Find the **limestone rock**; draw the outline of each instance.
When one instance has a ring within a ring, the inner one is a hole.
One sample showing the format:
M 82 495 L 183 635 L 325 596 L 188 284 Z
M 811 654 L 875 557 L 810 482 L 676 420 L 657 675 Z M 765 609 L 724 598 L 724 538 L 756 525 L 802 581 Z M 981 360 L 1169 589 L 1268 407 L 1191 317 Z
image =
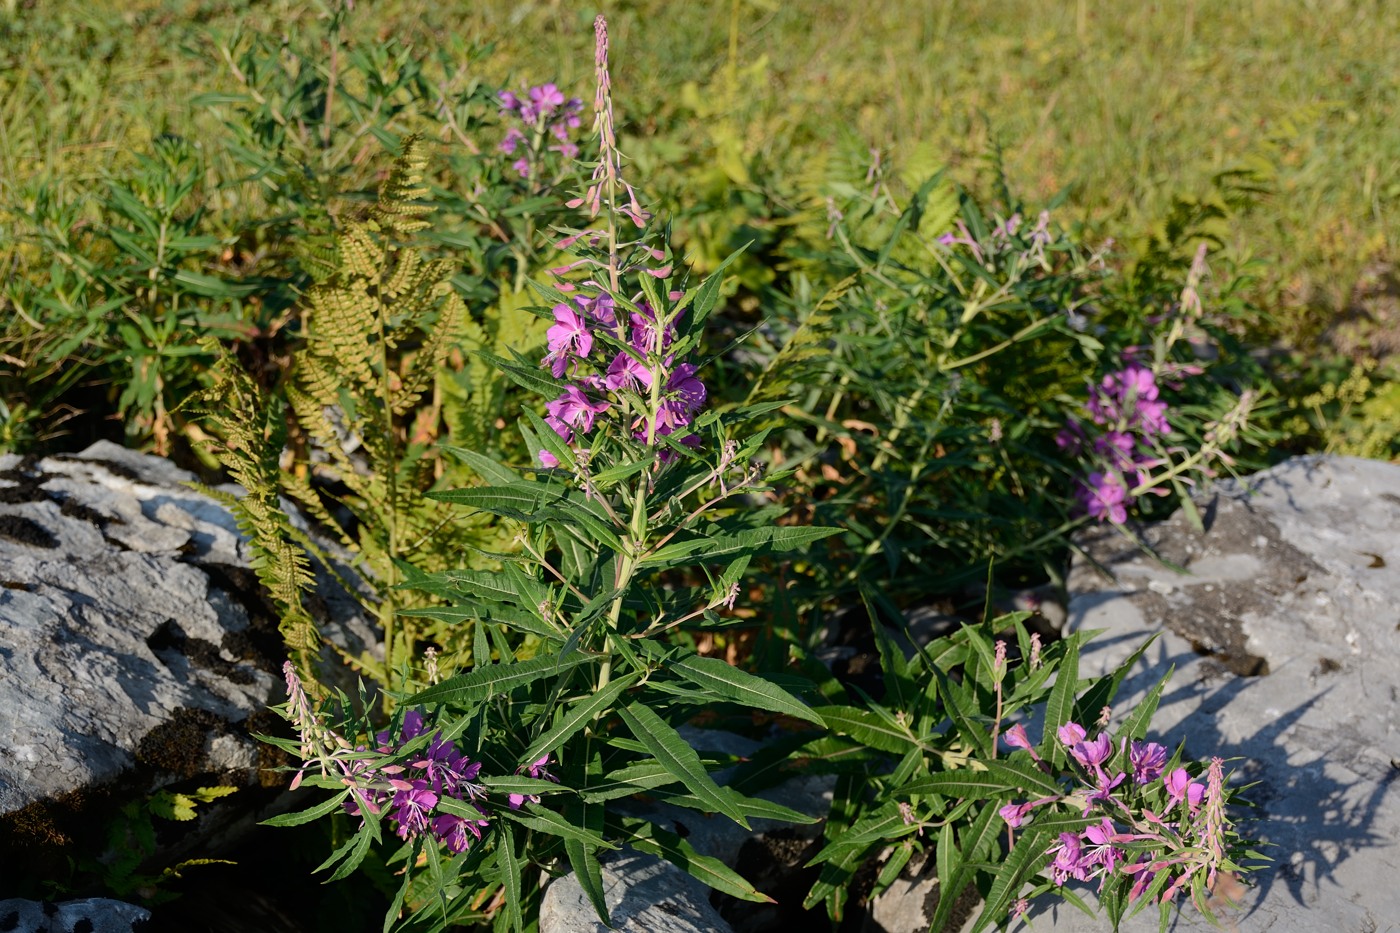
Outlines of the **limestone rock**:
M 609 908 L 616 928 L 681 933 L 692 929 L 728 933 L 733 929 L 710 905 L 710 890 L 674 866 L 630 852 L 603 866 Z M 820 824 L 800 825 L 766 819 L 752 819 L 748 830 L 725 817 L 659 802 L 629 802 L 619 807 L 630 815 L 645 818 L 666 829 L 681 834 L 696 851 L 735 867 L 745 844 L 778 830 L 802 837 L 819 835 Z M 574 933 L 578 931 L 604 931 L 575 876 L 570 873 L 552 882 L 545 894 L 540 927 L 542 933 Z M 828 811 L 835 781 L 833 775 L 798 777 L 756 795 L 817 818 Z M 707 752 L 739 756 L 752 755 L 761 745 L 757 741 L 725 731 L 682 727 L 679 733 L 704 757 Z M 648 901 L 660 892 L 679 898 L 678 913 Z M 762 911 L 763 905 L 744 902 L 742 909 Z M 723 785 L 728 772 L 719 770 L 713 777 Z M 629 928 L 624 921 L 640 924 Z
M 609 933 L 610 929 L 622 933 L 730 933 L 731 928 L 709 904 L 707 888 L 669 863 L 648 855 L 629 853 L 602 864 L 604 894 L 612 923 L 611 929 L 602 923 L 577 878 L 571 873 L 552 882 L 544 894 L 539 925 L 541 933 Z
M 120 901 L 102 898 L 89 898 L 55 903 L 17 899 L 0 900 L 0 931 L 14 931 L 18 933 L 121 933 L 137 933 L 146 928 L 151 916 L 148 910 Z
M 165 461 L 103 442 L 77 455 L 54 456 L 37 461 L 0 457 L 0 816 L 115 781 L 140 764 L 145 770 L 148 791 L 169 781 L 207 775 L 237 784 L 257 784 L 260 748 L 243 724 L 282 698 L 279 670 L 283 650 L 272 608 L 263 601 L 233 517 L 222 505 L 183 484 L 195 478 Z M 330 636 L 356 654 L 374 641 L 373 629 L 349 609 L 351 598 L 325 588 L 326 597 L 338 600 Z
M 1227 931 L 1289 933 L 1400 930 L 1400 853 L 1400 634 L 1400 466 L 1343 457 L 1297 458 L 1238 483 L 1227 483 L 1200 503 L 1207 531 L 1198 535 L 1179 514 L 1144 534 L 1159 555 L 1188 572 L 1184 575 L 1144 555 L 1112 532 L 1085 536 L 1087 552 L 1113 579 L 1081 560 L 1070 575 L 1070 629 L 1105 629 L 1087 648 L 1080 676 L 1100 674 L 1118 663 L 1152 633 L 1167 630 L 1124 686 L 1116 708 L 1122 714 L 1173 663 L 1177 668 L 1154 722 L 1154 737 L 1171 745 L 1184 738 L 1189 757 L 1233 756 L 1239 783 L 1260 782 L 1245 795 L 1258 806 L 1248 831 L 1271 845 L 1264 852 L 1275 861 L 1243 896 L 1241 909 L 1221 915 Z M 1105 928 L 1067 905 L 1052 909 L 1048 901 L 1030 914 L 1035 929 L 1077 933 Z M 1187 907 L 1173 929 L 1194 931 L 1212 928 Z M 1157 929 L 1155 910 L 1124 924 L 1125 933 Z

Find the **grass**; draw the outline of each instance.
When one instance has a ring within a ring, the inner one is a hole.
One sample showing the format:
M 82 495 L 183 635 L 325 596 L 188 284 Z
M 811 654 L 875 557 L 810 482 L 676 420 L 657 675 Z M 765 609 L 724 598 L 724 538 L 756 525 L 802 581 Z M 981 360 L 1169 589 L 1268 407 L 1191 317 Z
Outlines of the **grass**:
M 602 6 L 611 22 L 624 134 L 641 159 L 733 155 L 731 177 L 743 183 L 757 166 L 777 180 L 793 175 L 839 140 L 929 169 L 942 164 L 969 180 L 993 143 L 1000 143 L 1012 185 L 1035 202 L 1068 192 L 1061 219 L 1081 220 L 1100 236 L 1147 235 L 1179 197 L 1210 199 L 1218 174 L 1243 167 L 1262 183 L 1263 194 L 1224 234 L 1233 246 L 1264 260 L 1254 298 L 1275 317 L 1263 340 L 1301 341 L 1321 331 L 1344 306 L 1364 268 L 1395 263 L 1400 231 L 1400 71 L 1392 67 L 1400 6 L 1384 2 L 1268 0 L 1234 3 L 1125 4 L 1106 0 L 964 4 L 894 0 L 885 4 L 719 0 L 680 5 L 646 1 Z M 212 117 L 188 106 L 194 94 L 231 87 L 231 77 L 210 38 L 238 27 L 313 37 L 326 12 L 322 3 L 147 0 L 116 4 L 61 0 L 25 8 L 11 0 L 0 29 L 0 201 L 22 204 L 38 180 L 75 185 L 103 174 L 163 131 L 200 137 Z M 593 6 L 568 2 L 431 4 L 388 0 L 358 4 L 346 27 L 357 45 L 394 37 L 415 43 L 493 44 L 481 67 L 488 82 L 555 80 L 589 98 Z

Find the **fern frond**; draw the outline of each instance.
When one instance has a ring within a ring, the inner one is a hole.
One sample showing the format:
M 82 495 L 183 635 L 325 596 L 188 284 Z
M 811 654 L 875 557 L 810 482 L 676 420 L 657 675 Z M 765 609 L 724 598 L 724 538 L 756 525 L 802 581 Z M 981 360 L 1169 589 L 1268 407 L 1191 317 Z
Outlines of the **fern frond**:
M 414 134 L 404 140 L 402 153 L 395 161 L 388 177 L 381 187 L 378 200 L 371 212 L 372 219 L 383 232 L 405 235 L 424 229 L 429 224 L 421 217 L 434 209 L 429 205 L 418 203 L 430 193 L 422 181 L 427 161 L 421 136 Z

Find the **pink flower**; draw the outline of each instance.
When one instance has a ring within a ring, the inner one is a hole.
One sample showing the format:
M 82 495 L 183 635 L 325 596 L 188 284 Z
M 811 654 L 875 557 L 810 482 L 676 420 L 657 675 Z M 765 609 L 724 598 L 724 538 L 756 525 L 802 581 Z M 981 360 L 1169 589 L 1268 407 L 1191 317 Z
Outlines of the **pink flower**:
M 1129 755 L 1135 783 L 1145 785 L 1159 777 L 1164 769 L 1167 759 L 1167 749 L 1158 743 L 1133 741 L 1131 745 Z
M 1018 723 L 1009 728 L 1004 734 L 1007 744 L 1014 748 L 1024 749 L 1033 751 L 1033 746 L 1023 725 Z
M 593 341 L 584 316 L 566 304 L 559 304 L 552 309 L 556 323 L 548 329 L 546 336 L 549 352 L 543 361 L 551 364 L 551 372 L 557 378 L 563 377 L 569 360 L 573 358 L 585 358 L 590 353 Z
M 1057 729 L 1057 735 L 1060 741 L 1067 747 L 1072 747 L 1085 739 L 1087 735 L 1086 730 L 1075 722 L 1068 722 Z
M 1090 741 L 1079 741 L 1069 748 L 1070 753 L 1081 766 L 1087 769 L 1098 769 L 1112 756 L 1113 748 L 1111 737 L 1105 733 Z
M 566 387 L 563 394 L 546 405 L 549 415 L 562 425 L 585 434 L 592 430 L 597 414 L 607 411 L 610 405 L 607 401 L 591 402 L 577 386 L 571 385 Z M 551 422 L 557 433 L 560 428 Z
M 1180 801 L 1185 800 L 1191 813 L 1195 811 L 1203 797 L 1205 790 L 1204 786 L 1191 780 L 1188 772 L 1183 768 L 1178 768 L 1165 778 L 1164 783 L 1168 793 L 1169 805 Z
M 1120 476 L 1114 473 L 1093 472 L 1080 484 L 1076 494 L 1087 514 L 1102 521 L 1106 519 L 1116 524 L 1121 524 L 1127 521 L 1126 505 L 1127 491 Z

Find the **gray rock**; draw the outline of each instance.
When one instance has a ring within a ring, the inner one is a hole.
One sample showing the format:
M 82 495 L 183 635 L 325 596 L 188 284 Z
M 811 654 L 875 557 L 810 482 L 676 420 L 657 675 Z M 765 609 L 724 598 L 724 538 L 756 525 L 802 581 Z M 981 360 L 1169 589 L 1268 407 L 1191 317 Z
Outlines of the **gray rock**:
M 1070 576 L 1070 629 L 1105 629 L 1088 647 L 1080 676 L 1109 671 L 1152 633 L 1167 630 L 1126 683 L 1116 708 L 1122 715 L 1171 664 L 1177 667 L 1153 724 L 1157 739 L 1172 744 L 1185 738 L 1187 755 L 1237 757 L 1237 781 L 1259 783 L 1245 795 L 1257 805 L 1249 832 L 1266 841 L 1273 865 L 1258 874 L 1237 909 L 1222 915 L 1227 930 L 1285 933 L 1400 931 L 1400 788 L 1400 497 L 1400 466 L 1353 458 L 1297 458 L 1239 483 L 1227 483 L 1200 503 L 1208 531 L 1197 535 L 1180 515 L 1147 530 L 1145 537 L 1164 559 L 1189 571 L 1185 576 L 1144 555 L 1112 533 L 1086 535 L 1082 543 L 1112 579 L 1081 559 Z M 1106 929 L 1104 922 L 1047 901 L 1030 914 L 1035 929 L 1076 933 Z M 1173 923 L 1176 930 L 1203 931 L 1212 928 L 1188 906 Z M 1156 929 L 1155 911 L 1123 924 L 1127 933 Z
M 605 864 L 604 882 L 611 885 L 606 899 L 616 928 L 676 933 L 698 930 L 727 932 L 732 929 L 709 904 L 709 889 L 670 864 L 630 852 Z M 812 836 L 820 834 L 820 824 L 795 824 L 766 819 L 752 819 L 748 830 L 724 816 L 657 802 L 619 802 L 619 810 L 632 816 L 648 819 L 665 829 L 680 833 L 699 854 L 711 856 L 734 868 L 744 844 L 779 829 Z M 571 872 L 552 882 L 545 893 L 540 929 L 544 933 L 603 930 L 575 875 Z M 829 808 L 835 782 L 834 775 L 799 777 L 755 795 L 814 817 L 824 817 Z M 679 731 L 700 754 L 749 756 L 762 746 L 760 742 L 725 731 L 682 727 Z M 660 893 L 678 898 L 677 911 L 649 902 Z M 713 777 L 723 785 L 729 770 L 717 771 Z M 638 926 L 623 926 L 624 919 L 635 917 Z
M 164 461 L 103 442 L 78 455 L 50 457 L 28 466 L 12 457 L 0 461 L 0 773 L 0 814 L 110 781 L 129 771 L 139 758 L 170 779 L 213 773 L 257 784 L 258 745 L 243 730 L 228 727 L 282 699 L 275 623 L 254 593 L 247 548 L 225 507 L 184 484 L 195 478 Z M 347 611 L 332 636 L 357 653 L 373 641 L 373 628 Z
M 731 928 L 708 902 L 708 888 L 669 863 L 651 856 L 628 853 L 603 864 L 602 873 L 605 900 L 612 924 L 610 929 L 601 922 L 576 877 L 571 873 L 553 881 L 546 890 L 542 902 L 539 928 L 542 933 L 609 933 L 609 929 L 626 933 L 730 933 Z
M 18 899 L 0 900 L 0 930 L 18 933 L 73 933 L 77 930 L 85 930 L 89 933 L 135 933 L 145 928 L 151 917 L 149 910 L 121 901 L 102 898 L 89 898 L 55 903 Z

